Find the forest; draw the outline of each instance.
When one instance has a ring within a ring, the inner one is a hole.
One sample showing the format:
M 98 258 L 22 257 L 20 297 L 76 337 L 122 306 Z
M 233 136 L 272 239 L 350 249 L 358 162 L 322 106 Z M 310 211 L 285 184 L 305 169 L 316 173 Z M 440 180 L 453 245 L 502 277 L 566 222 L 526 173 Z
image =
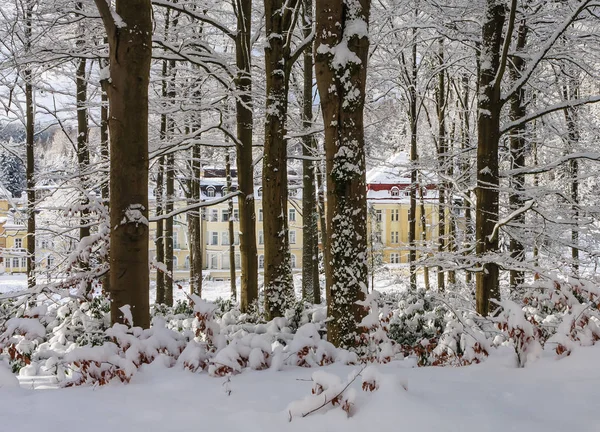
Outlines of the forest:
M 564 430 L 568 424 L 552 407 L 562 403 L 579 430 L 594 430 L 593 402 L 600 335 L 600 278 L 598 274 L 600 235 L 600 150 L 600 1 L 576 0 L 2 0 L 0 6 L 0 412 L 6 408 L 9 428 L 61 430 L 74 425 L 91 430 L 185 430 L 195 423 L 188 411 L 198 409 L 207 426 L 227 430 L 364 430 L 375 417 L 387 426 L 403 424 L 425 430 Z M 61 406 L 87 403 L 105 415 L 96 425 L 74 408 L 66 418 L 48 420 Z M 555 397 L 566 392 L 573 396 L 568 403 Z

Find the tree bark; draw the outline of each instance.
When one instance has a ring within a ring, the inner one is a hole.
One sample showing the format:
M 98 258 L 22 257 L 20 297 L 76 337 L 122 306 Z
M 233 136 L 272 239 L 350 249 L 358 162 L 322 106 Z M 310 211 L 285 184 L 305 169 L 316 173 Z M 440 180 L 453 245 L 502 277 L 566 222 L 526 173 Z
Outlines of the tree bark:
M 237 301 L 236 273 L 235 258 L 235 244 L 234 221 L 234 216 L 233 199 L 228 199 L 228 210 L 229 218 L 228 222 L 229 244 L 230 277 L 230 288 L 232 301 Z M 228 149 L 225 157 L 226 167 L 226 172 L 227 194 L 232 193 L 232 181 L 230 157 L 229 151 Z
M 329 258 L 330 262 L 326 276 L 328 288 L 328 314 L 331 319 L 328 323 L 328 340 L 337 346 L 354 347 L 358 345 L 362 330 L 359 326 L 365 311 L 356 302 L 365 299 L 368 283 L 366 176 L 363 117 L 368 51 L 369 47 L 368 26 L 371 0 L 355 0 L 342 3 L 335 0 L 317 0 L 315 59 L 317 83 L 321 101 L 325 131 L 325 146 L 327 170 L 327 227 L 330 243 Z M 337 47 L 348 50 L 352 55 L 341 61 L 334 56 Z
M 482 31 L 481 62 L 479 78 L 477 166 L 476 247 L 477 257 L 483 261 L 476 277 L 476 295 L 477 311 L 482 315 L 488 315 L 490 307 L 495 308 L 495 304 L 489 301 L 500 299 L 499 282 L 499 266 L 490 255 L 498 251 L 498 232 L 494 233 L 494 228 L 498 218 L 499 204 L 499 178 L 498 149 L 500 134 L 500 84 L 495 80 L 500 67 L 500 56 L 503 38 L 503 28 L 505 20 L 505 2 L 494 0 L 488 0 L 486 4 L 486 13 Z
M 313 114 L 312 110 L 313 96 L 313 44 L 309 44 L 304 52 L 303 87 L 303 127 L 306 134 L 303 138 L 303 179 L 302 202 L 303 230 L 302 290 L 303 299 L 318 304 L 321 300 L 321 295 L 319 283 L 318 260 L 318 225 L 317 196 L 315 186 L 315 163 L 310 159 L 315 157 L 317 153 L 317 148 L 314 136 L 307 134 L 313 124 Z M 303 35 L 305 39 L 310 38 L 313 22 L 313 0 L 304 0 L 304 24 Z
M 236 146 L 237 158 L 238 185 L 241 194 L 238 198 L 239 213 L 241 265 L 241 292 L 240 307 L 242 312 L 246 312 L 251 304 L 258 299 L 258 270 L 255 223 L 254 171 L 252 147 L 253 117 L 252 101 L 251 56 L 251 23 L 252 1 L 248 0 L 240 1 L 236 0 L 237 30 L 235 39 L 236 47 L 236 65 L 239 71 L 235 81 L 237 94 L 236 103 L 237 137 L 238 141 Z
M 444 177 L 447 176 L 447 167 L 448 149 L 446 133 L 446 91 L 444 63 L 444 53 L 443 40 L 439 39 L 438 63 L 441 69 L 438 75 L 438 85 L 436 101 L 436 109 L 438 120 L 438 161 L 440 176 L 441 177 L 438 183 L 438 252 L 442 255 L 446 246 L 446 205 L 447 183 Z M 439 293 L 445 291 L 445 274 L 441 265 L 437 269 L 437 284 Z
M 35 128 L 33 92 L 32 73 L 30 66 L 28 64 L 24 71 L 26 106 L 26 176 L 27 198 L 27 265 L 26 269 L 27 275 L 28 287 L 32 289 L 36 284 L 35 269 L 36 257 L 35 259 L 36 243 L 36 239 L 35 235 L 36 227 L 36 221 L 35 208 L 36 204 L 35 181 L 35 163 L 34 138 Z M 30 53 L 32 40 L 32 24 L 33 2 L 28 1 L 25 10 L 25 51 Z
M 288 189 L 286 124 L 288 97 L 289 48 L 286 42 L 292 29 L 295 5 L 296 1 L 272 0 L 264 0 L 267 42 L 265 49 L 266 99 L 264 152 L 263 161 L 263 211 L 264 243 L 264 277 L 265 311 L 267 320 L 283 315 L 294 299 L 294 290 L 290 259 L 288 228 Z
M 134 325 L 146 328 L 150 323 L 149 311 L 148 208 L 148 91 L 152 38 L 152 10 L 150 0 L 116 0 L 116 16 L 110 9 L 109 3 L 104 0 L 95 0 L 108 34 L 110 67 L 109 101 L 110 107 L 110 142 L 111 166 L 110 170 L 111 274 L 110 286 L 111 308 L 111 319 L 113 323 L 125 321 L 122 307 L 129 304 Z
M 101 83 L 101 102 L 100 141 L 100 150 L 102 162 L 102 168 L 108 172 L 110 166 L 109 139 L 109 129 L 108 125 L 109 121 L 108 114 L 108 95 L 106 90 L 108 85 L 108 81 L 104 80 Z M 108 208 L 109 204 L 109 183 L 108 179 L 103 179 L 101 186 L 101 193 L 103 205 Z M 108 273 L 104 275 L 102 282 L 103 290 L 106 294 L 110 292 L 110 267 Z M 106 67 L 109 65 L 101 62 L 101 67 Z M 107 255 L 107 260 L 110 260 L 109 255 Z M 110 254 L 110 249 L 107 253 Z
M 525 166 L 526 140 L 524 136 L 525 125 L 513 129 L 510 134 L 511 171 Z M 510 75 L 513 82 L 519 79 L 525 67 L 525 61 L 520 53 L 525 47 L 528 29 L 524 17 L 520 23 L 517 35 L 516 52 L 510 64 Z M 525 249 L 521 240 L 522 226 L 525 221 L 525 214 L 521 213 L 513 219 L 512 223 L 516 225 L 509 244 L 510 255 L 514 266 L 525 259 Z M 509 204 L 511 211 L 515 211 L 524 205 L 525 174 L 516 174 L 511 177 L 511 190 L 509 198 Z M 520 89 L 510 98 L 510 120 L 515 121 L 526 116 L 525 95 L 524 89 Z M 514 290 L 524 283 L 524 271 L 512 268 L 510 272 L 509 281 L 511 289 Z
M 203 265 L 202 236 L 202 213 L 200 209 L 191 213 L 189 217 L 190 231 L 190 243 L 189 247 L 190 253 L 190 293 L 195 294 L 201 297 L 202 291 L 202 269 Z M 192 156 L 191 171 L 192 175 L 191 186 L 191 199 L 192 203 L 199 203 L 201 199 L 200 181 L 201 175 L 201 149 L 200 145 L 194 145 L 192 149 Z

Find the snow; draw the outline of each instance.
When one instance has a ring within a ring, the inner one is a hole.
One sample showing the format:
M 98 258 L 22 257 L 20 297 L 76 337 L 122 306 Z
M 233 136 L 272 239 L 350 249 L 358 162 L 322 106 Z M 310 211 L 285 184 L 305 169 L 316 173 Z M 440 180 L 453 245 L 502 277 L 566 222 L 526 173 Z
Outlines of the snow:
M 165 366 L 161 359 L 143 368 L 128 385 L 117 384 L 94 388 L 88 387 L 40 391 L 27 388 L 1 387 L 0 402 L 4 430 L 44 431 L 53 432 L 68 430 L 145 432 L 149 430 L 180 431 L 195 427 L 205 430 L 258 432 L 293 431 L 329 432 L 342 430 L 349 432 L 372 430 L 374 425 L 383 430 L 455 431 L 500 432 L 510 431 L 547 432 L 574 430 L 581 432 L 597 432 L 596 407 L 600 346 L 578 350 L 566 359 L 544 358 L 525 370 L 509 367 L 508 352 L 480 365 L 461 368 L 414 368 L 411 360 L 395 361 L 365 373 L 369 379 L 376 375 L 379 388 L 372 392 L 361 391 L 361 376 L 349 387 L 355 392 L 351 419 L 339 406 L 322 409 L 306 417 L 290 417 L 290 405 L 311 396 L 313 378 L 335 387 L 360 370 L 359 366 L 334 365 L 319 369 L 293 368 L 281 370 L 247 371 L 233 377 L 217 378 Z M 90 418 L 90 406 L 95 414 Z

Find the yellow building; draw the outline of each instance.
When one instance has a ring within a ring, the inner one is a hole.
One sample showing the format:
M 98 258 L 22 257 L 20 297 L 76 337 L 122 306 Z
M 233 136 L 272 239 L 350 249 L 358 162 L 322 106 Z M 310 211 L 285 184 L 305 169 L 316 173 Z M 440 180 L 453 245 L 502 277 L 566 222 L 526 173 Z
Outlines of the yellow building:
M 369 207 L 369 222 L 368 226 L 374 248 L 378 248 L 381 253 L 383 262 L 389 264 L 407 263 L 409 251 L 408 247 L 409 195 L 411 185 L 409 172 L 405 169 L 408 163 L 405 153 L 400 153 L 388 162 L 370 171 L 367 176 L 367 199 Z M 438 208 L 437 186 L 430 180 L 427 184 L 421 185 L 421 191 L 417 192 L 416 233 L 417 245 L 422 238 L 421 208 L 425 210 L 425 227 L 426 240 L 431 240 L 437 238 Z
M 27 232 L 23 217 L 23 213 L 15 209 L 12 203 L 7 199 L 0 199 L 0 263 L 6 273 L 22 273 L 26 272 L 27 260 L 26 258 L 27 254 Z

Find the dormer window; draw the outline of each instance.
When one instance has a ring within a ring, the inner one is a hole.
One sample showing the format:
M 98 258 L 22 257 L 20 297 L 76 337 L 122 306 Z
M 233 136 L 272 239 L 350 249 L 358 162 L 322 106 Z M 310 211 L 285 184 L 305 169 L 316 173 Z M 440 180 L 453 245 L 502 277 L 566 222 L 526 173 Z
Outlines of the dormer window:
M 394 197 L 399 197 L 400 195 L 400 191 L 398 187 L 393 187 L 391 190 L 391 196 Z
M 215 188 L 211 186 L 209 186 L 206 190 L 206 196 L 209 197 L 215 197 Z
M 291 197 L 295 197 L 297 196 L 298 190 L 294 188 L 295 189 L 288 189 L 288 196 Z
M 257 195 L 259 198 L 262 197 L 263 193 L 262 188 L 263 187 L 258 188 L 257 193 Z

